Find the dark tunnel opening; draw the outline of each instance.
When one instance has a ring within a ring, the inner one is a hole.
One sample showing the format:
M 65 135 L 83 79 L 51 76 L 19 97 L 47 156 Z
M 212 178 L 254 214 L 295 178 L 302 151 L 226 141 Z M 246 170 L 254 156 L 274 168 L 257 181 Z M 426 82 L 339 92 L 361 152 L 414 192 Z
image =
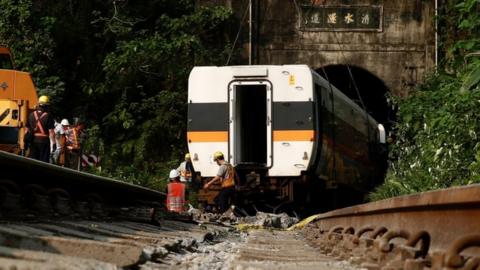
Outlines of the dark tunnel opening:
M 383 81 L 365 69 L 353 66 L 348 66 L 351 70 L 352 76 L 350 75 L 347 65 L 329 65 L 316 70 L 320 75 L 327 79 L 336 87 L 361 107 L 362 107 L 359 97 L 355 88 L 356 85 L 367 111 L 378 122 L 383 124 L 388 133 L 391 129 L 392 125 L 395 121 L 395 113 L 388 101 L 388 96 L 389 90 Z

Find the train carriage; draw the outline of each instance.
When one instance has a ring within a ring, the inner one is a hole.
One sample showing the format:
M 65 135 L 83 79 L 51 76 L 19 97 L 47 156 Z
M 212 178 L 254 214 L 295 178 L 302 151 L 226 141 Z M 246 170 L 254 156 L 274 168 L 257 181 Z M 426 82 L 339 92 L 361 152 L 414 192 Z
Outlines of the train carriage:
M 203 177 L 211 177 L 216 174 L 218 167 L 214 162 L 212 156 L 215 151 L 222 151 L 230 163 L 234 165 L 241 178 L 237 183 L 237 188 L 246 202 L 250 199 L 257 202 L 259 198 L 273 205 L 291 202 L 313 202 L 317 190 L 345 188 L 362 192 L 372 187 L 381 176 L 377 161 L 384 155 L 385 131 L 382 125 L 377 123 L 371 116 L 322 77 L 305 65 L 285 65 L 276 66 L 195 67 L 190 74 L 188 96 L 188 145 L 195 170 Z

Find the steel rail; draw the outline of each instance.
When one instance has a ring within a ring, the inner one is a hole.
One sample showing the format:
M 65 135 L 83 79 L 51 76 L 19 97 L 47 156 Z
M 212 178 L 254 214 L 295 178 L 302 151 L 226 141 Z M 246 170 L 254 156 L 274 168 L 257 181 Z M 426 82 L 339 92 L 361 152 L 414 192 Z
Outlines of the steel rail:
M 132 196 L 139 196 L 139 198 L 151 200 L 161 200 L 165 198 L 165 193 L 160 192 L 150 189 L 115 179 L 100 176 L 70 169 L 24 157 L 2 151 L 0 151 L 0 164 L 1 172 L 0 177 L 5 178 L 14 179 L 19 182 L 40 183 L 38 184 L 55 182 L 70 185 L 80 184 L 85 185 L 91 189 L 102 189 L 109 190 L 109 192 L 121 190 L 127 192 Z
M 409 269 L 412 265 L 425 267 L 442 268 L 460 268 L 477 261 L 480 256 L 480 185 L 470 185 L 398 197 L 336 210 L 319 215 L 310 228 L 320 233 L 327 244 L 321 244 L 325 253 L 356 254 L 361 257 L 363 261 L 370 261 L 364 257 L 369 257 L 371 262 L 378 267 L 394 267 L 391 263 L 397 261 L 397 265 L 401 265 L 400 269 Z M 411 260 L 409 265 L 403 264 L 407 259 Z M 405 256 L 409 251 L 411 256 Z
M 21 218 L 25 215 L 25 211 L 33 211 L 34 215 L 53 214 L 67 215 L 80 214 L 85 216 L 112 215 L 127 214 L 134 217 L 150 218 L 152 209 L 162 206 L 166 196 L 164 193 L 114 179 L 91 174 L 57 166 L 5 152 L 0 151 L 0 219 Z

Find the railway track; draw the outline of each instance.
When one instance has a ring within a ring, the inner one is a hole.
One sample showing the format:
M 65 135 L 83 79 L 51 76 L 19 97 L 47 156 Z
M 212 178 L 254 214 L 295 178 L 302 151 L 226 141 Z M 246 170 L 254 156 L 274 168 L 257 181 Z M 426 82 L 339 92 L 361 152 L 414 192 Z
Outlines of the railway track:
M 45 163 L 0 151 L 0 164 L 1 168 L 0 183 L 0 219 L 20 219 L 51 216 L 74 217 L 113 217 L 120 216 L 141 219 L 150 219 L 152 209 L 158 210 L 165 198 L 165 194 L 160 192 L 108 178 L 81 172 Z
M 294 231 L 254 230 L 247 233 L 237 231 L 230 227 L 212 223 L 200 224 L 170 220 L 161 207 L 165 194 L 118 181 L 60 168 L 0 152 L 0 163 L 2 170 L 0 185 L 0 269 L 139 269 L 148 270 L 173 268 L 186 269 L 369 269 L 480 269 L 480 185 L 475 185 L 412 195 L 340 209 L 319 215 L 316 219 L 303 229 Z
M 25 158 L 0 151 L 1 178 L 0 183 L 0 269 L 140 269 L 151 267 L 159 268 L 172 266 L 164 259 L 172 253 L 188 252 L 221 236 L 228 228 L 214 225 L 202 226 L 193 223 L 181 216 L 175 216 L 176 220 L 172 220 L 173 216 L 165 212 L 162 206 L 166 194 L 112 179 L 71 170 Z
M 316 221 L 306 228 L 303 233 L 310 244 L 319 248 L 321 253 L 341 259 L 346 259 L 362 267 L 373 269 L 480 269 L 480 185 L 474 185 L 465 187 L 453 188 L 405 196 L 342 209 L 326 213 L 319 216 Z

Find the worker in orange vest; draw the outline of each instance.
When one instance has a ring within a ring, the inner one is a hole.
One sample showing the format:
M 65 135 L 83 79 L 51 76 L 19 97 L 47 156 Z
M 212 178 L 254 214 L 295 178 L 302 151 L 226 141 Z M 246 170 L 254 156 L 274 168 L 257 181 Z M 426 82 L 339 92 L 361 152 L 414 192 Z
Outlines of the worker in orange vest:
M 50 155 L 56 148 L 54 129 L 54 120 L 49 109 L 49 98 L 46 96 L 41 96 L 38 101 L 38 105 L 35 111 L 34 111 L 29 115 L 26 127 L 25 143 L 30 146 L 30 157 L 42 161 L 49 163 L 50 161 Z
M 178 171 L 174 169 L 175 170 L 171 170 L 169 176 L 170 182 L 167 187 L 167 195 L 166 206 L 168 210 L 174 212 L 179 212 L 177 213 L 183 212 L 185 203 L 185 184 L 180 182 L 180 175 Z
M 82 154 L 82 143 L 85 138 L 85 130 L 84 132 L 85 127 L 83 123 L 78 123 L 78 119 L 76 124 L 73 126 L 68 126 L 65 132 L 66 144 L 65 142 L 66 147 L 65 148 L 66 152 L 65 159 L 65 163 L 67 167 L 77 170 L 80 170 L 81 162 L 80 162 Z
M 214 200 L 219 207 L 221 213 L 225 212 L 230 206 L 233 201 L 235 194 L 235 178 L 239 179 L 233 167 L 233 166 L 226 161 L 222 152 L 218 151 L 213 154 L 214 160 L 218 166 L 220 166 L 216 176 L 204 185 L 203 189 L 209 189 L 210 186 L 218 182 L 221 183 L 221 191 Z
M 185 156 L 185 160 L 181 163 L 177 169 L 180 173 L 180 180 L 181 182 L 185 182 L 190 184 L 192 181 L 192 176 L 193 172 L 194 172 L 190 153 L 186 153 Z

